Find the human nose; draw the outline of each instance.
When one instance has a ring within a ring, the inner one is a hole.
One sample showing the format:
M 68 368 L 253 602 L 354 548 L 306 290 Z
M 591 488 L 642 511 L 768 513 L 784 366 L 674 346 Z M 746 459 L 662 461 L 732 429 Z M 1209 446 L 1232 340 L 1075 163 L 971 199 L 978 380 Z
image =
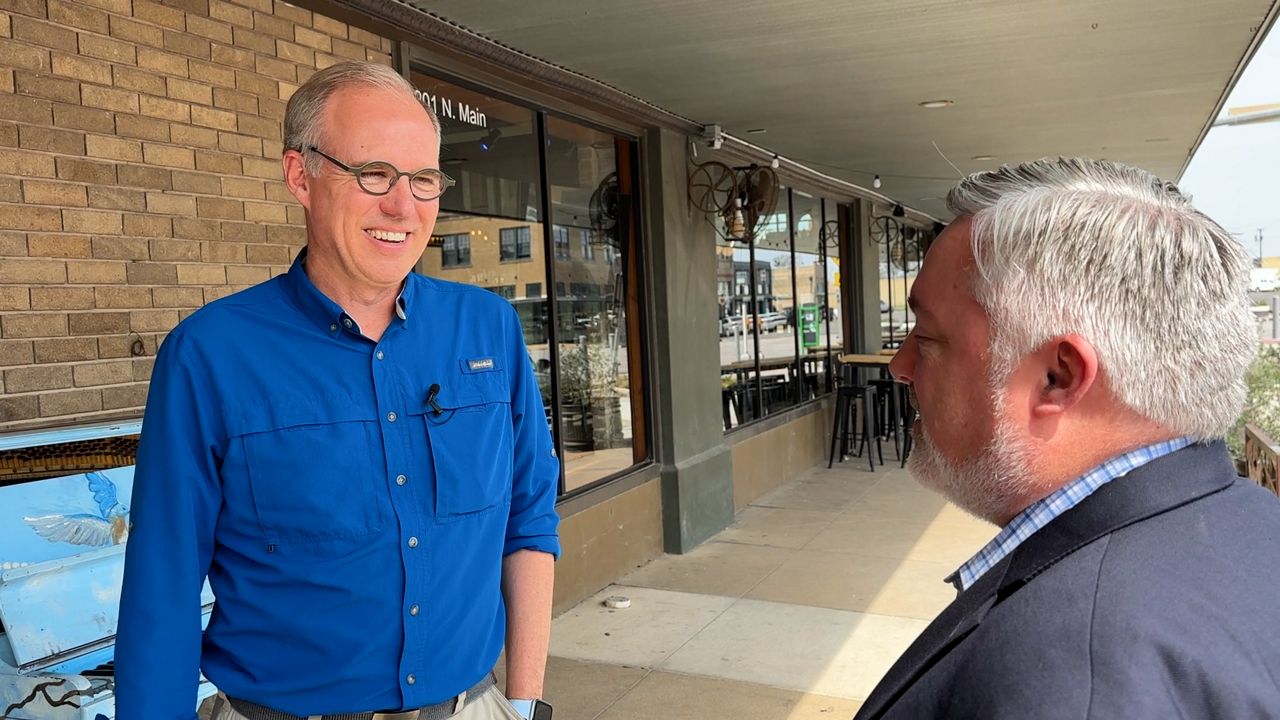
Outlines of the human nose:
M 382 196 L 382 200 L 380 204 L 382 211 L 389 216 L 396 217 L 407 217 L 413 213 L 416 200 L 412 193 L 410 182 L 407 177 L 402 176 L 396 178 L 386 194 Z
M 901 383 L 911 384 L 916 360 L 916 343 L 912 335 L 908 335 L 890 362 L 889 369 L 894 379 Z

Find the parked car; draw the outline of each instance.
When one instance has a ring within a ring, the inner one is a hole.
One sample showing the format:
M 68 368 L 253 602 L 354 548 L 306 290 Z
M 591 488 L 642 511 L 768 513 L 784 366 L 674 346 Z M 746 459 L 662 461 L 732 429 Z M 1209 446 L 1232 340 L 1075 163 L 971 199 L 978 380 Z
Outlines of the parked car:
M 781 328 L 785 328 L 788 323 L 786 314 L 781 312 L 761 313 L 757 319 L 757 326 L 763 332 L 773 332 Z
M 738 315 L 730 315 L 720 319 L 720 337 L 726 337 L 731 336 L 741 332 L 743 328 L 742 317 Z

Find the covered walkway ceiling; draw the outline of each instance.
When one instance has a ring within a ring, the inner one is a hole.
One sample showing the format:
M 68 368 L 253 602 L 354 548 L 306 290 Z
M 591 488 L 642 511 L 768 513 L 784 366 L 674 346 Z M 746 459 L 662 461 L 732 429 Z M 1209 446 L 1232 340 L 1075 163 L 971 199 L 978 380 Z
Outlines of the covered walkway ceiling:
M 1132 162 L 1170 179 L 1179 177 L 1231 86 L 1276 14 L 1280 0 L 1093 0 L 1085 2 L 1054 0 L 871 0 L 851 2 L 804 0 L 558 0 L 541 4 L 518 0 L 400 0 L 512 48 L 608 84 L 696 122 L 719 124 L 729 133 L 831 175 L 868 188 L 879 173 L 885 195 L 936 216 L 947 217 L 941 197 L 958 176 L 933 143 L 964 173 L 1050 155 L 1084 155 Z M 950 100 L 948 108 L 925 109 L 920 102 Z

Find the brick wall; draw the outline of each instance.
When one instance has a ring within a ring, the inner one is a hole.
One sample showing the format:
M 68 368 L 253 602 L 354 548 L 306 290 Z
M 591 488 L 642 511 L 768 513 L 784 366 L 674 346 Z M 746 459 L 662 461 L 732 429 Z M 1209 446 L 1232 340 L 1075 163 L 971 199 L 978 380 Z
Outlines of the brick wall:
M 281 123 L 287 98 L 312 72 L 347 58 L 390 62 L 391 41 L 307 10 L 273 0 L 0 0 L 0 431 L 139 414 L 157 346 L 169 329 L 200 305 L 283 272 L 304 240 L 303 213 L 281 182 Z

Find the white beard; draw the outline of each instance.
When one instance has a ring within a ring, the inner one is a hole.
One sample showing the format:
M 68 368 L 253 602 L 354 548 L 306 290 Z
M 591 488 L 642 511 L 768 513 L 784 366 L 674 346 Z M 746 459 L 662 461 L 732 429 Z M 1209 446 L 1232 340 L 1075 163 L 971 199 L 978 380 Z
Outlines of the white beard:
M 1030 449 L 1018 435 L 1014 426 L 997 412 L 997 421 L 990 442 L 976 454 L 955 464 L 942 455 L 919 420 L 915 423 L 914 445 L 906 467 L 921 484 L 939 492 L 963 510 L 981 519 L 999 525 L 1009 517 L 1011 511 L 1016 511 L 1015 500 L 1026 496 L 1035 481 Z

